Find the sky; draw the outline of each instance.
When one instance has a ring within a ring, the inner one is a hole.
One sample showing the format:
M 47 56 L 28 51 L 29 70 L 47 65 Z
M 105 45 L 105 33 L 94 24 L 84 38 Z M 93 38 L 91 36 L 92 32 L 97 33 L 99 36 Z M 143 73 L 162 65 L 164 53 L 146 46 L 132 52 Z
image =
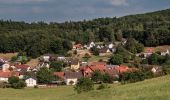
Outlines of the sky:
M 12 20 L 18 21 L 35 22 L 39 21 L 50 22 L 55 22 L 74 21 L 78 21 L 86 19 L 86 20 L 90 20 L 95 18 L 108 17 L 118 17 L 133 14 L 137 14 L 155 11 L 170 8 L 170 0 L 0 0 L 0 19 L 7 20 L 11 19 Z

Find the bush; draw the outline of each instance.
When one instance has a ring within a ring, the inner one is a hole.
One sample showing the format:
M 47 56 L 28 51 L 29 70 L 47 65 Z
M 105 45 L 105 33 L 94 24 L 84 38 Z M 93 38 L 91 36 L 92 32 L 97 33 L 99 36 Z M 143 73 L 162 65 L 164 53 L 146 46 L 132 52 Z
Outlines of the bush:
M 11 85 L 5 82 L 0 82 L 0 88 L 9 88 L 10 86 Z
M 19 82 L 11 84 L 13 85 L 11 86 L 15 89 L 21 89 L 25 87 L 26 85 L 24 81 L 20 80 L 19 81 Z
M 103 75 L 103 82 L 106 83 L 113 83 L 113 77 L 112 77 L 108 74 L 107 73 Z
M 91 78 L 94 82 L 99 83 L 103 81 L 103 76 L 101 72 L 99 71 L 94 71 L 94 73 L 93 73 Z
M 77 90 L 77 93 L 88 92 L 94 89 L 94 85 L 93 81 L 88 78 L 81 78 L 79 79 L 78 80 L 78 81 L 75 87 L 74 88 L 76 92 Z
M 36 84 L 34 87 L 35 89 L 39 87 L 37 86 Z
M 132 83 L 140 81 L 142 81 L 146 78 L 143 72 L 141 71 L 136 71 L 132 72 L 125 72 L 120 75 L 120 80 L 123 84 L 128 83 Z
M 18 83 L 19 82 L 19 78 L 15 76 L 12 76 L 11 78 L 10 76 L 8 80 L 9 84 Z
M 122 55 L 118 54 L 113 55 L 110 59 L 109 62 L 110 63 L 115 65 L 119 65 L 123 63 L 123 59 Z
M 18 77 L 13 76 L 9 78 L 8 81 L 12 88 L 17 89 L 21 89 L 25 87 L 26 85 L 24 81 L 19 79 Z

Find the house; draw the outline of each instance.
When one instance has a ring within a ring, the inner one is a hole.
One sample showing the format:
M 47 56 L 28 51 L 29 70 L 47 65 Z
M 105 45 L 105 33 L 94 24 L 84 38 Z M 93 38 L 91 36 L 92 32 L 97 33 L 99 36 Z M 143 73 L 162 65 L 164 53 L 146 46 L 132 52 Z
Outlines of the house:
M 65 61 L 66 59 L 66 57 L 64 56 L 59 56 L 58 55 L 57 60 L 61 61 Z
M 94 62 L 92 63 L 91 64 L 80 68 L 80 69 L 83 73 L 83 76 L 86 77 L 91 77 L 91 74 L 95 71 L 105 72 L 106 68 L 107 70 L 106 63 L 102 62 Z
M 99 56 L 105 56 L 111 53 L 110 49 L 105 47 L 106 48 L 99 49 Z
M 169 50 L 167 49 L 165 50 L 161 50 L 161 55 L 164 56 L 169 55 Z
M 124 65 L 121 65 L 114 68 L 120 73 L 122 73 L 130 71 L 130 68 L 129 67 Z
M 37 85 L 37 79 L 34 77 L 29 77 L 25 79 L 26 86 L 29 87 L 33 87 Z
M 7 82 L 8 82 L 8 78 L 14 76 L 19 77 L 19 73 L 17 72 L 6 72 L 0 71 L 0 81 Z
M 119 72 L 114 68 L 112 69 L 106 69 L 105 72 L 106 73 L 110 76 L 115 78 L 119 78 Z
M 109 49 L 112 49 L 114 46 L 113 42 L 112 44 L 111 42 L 108 46 Z
M 82 44 L 76 44 L 74 45 L 73 46 L 73 50 L 78 50 L 83 49 L 83 48 Z
M 143 55 L 144 55 L 144 58 L 151 56 L 155 51 L 155 49 L 151 47 L 147 47 L 149 48 L 145 48 Z
M 96 46 L 97 49 L 101 49 L 102 47 L 99 45 Z
M 7 63 L 8 61 L 3 58 L 0 58 L 0 62 Z
M 50 59 L 50 55 L 46 54 L 44 56 L 43 54 L 43 58 L 42 56 L 44 62 L 49 62 Z
M 66 85 L 75 85 L 77 83 L 78 79 L 82 78 L 83 76 L 82 72 L 65 72 L 64 80 L 65 80 Z
M 44 67 L 49 68 L 50 67 L 49 63 L 41 62 L 36 66 L 36 69 L 39 69 Z
M 24 72 L 30 71 L 31 67 L 28 65 L 20 64 L 22 65 L 13 65 L 15 66 L 15 70 L 19 72 L 20 71 L 26 71 Z
M 152 66 L 151 72 L 155 74 L 163 72 L 162 71 L 162 67 L 158 66 L 154 66 L 153 68 Z
M 23 79 L 26 73 L 26 72 L 31 71 L 31 70 L 30 66 L 26 65 L 15 65 L 14 71 L 15 70 L 17 73 L 18 71 L 20 75 L 19 76 L 20 79 Z
M 95 46 L 95 43 L 93 42 L 92 41 L 89 45 L 90 49 L 91 48 Z
M 125 45 L 127 43 L 127 39 L 122 39 L 122 43 L 121 41 L 122 45 Z
M 10 64 L 6 63 L 2 65 L 2 71 L 4 72 L 8 72 L 14 69 L 16 67 Z
M 80 68 L 80 64 L 79 59 L 75 58 L 76 59 L 71 59 L 70 61 L 70 65 L 72 70 L 78 70 Z

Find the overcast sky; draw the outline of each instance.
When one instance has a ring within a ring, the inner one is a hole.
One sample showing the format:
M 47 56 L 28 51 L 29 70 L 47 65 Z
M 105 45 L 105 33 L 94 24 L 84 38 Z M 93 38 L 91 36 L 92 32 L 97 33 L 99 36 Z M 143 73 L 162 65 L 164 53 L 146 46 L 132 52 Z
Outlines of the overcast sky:
M 20 21 L 25 21 L 29 22 L 38 21 L 43 21 L 48 22 L 53 21 L 58 22 L 69 21 L 71 20 L 76 21 L 86 19 L 92 19 L 102 17 L 112 17 L 117 16 L 117 17 L 131 14 L 142 13 L 159 10 L 170 8 L 170 0 L 0 0 L 0 19 L 4 19 L 5 20 L 10 19 Z

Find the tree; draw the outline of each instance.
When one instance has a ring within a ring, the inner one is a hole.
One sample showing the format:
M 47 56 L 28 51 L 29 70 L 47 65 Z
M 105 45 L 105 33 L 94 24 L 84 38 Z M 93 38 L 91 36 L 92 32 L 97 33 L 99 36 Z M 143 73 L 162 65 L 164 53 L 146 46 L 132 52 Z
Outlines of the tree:
M 115 65 L 119 65 L 123 63 L 123 59 L 122 55 L 118 54 L 116 54 L 112 56 L 111 57 L 109 61 L 110 63 Z
M 37 76 L 38 83 L 44 83 L 47 84 L 52 82 L 50 81 L 52 81 L 54 76 L 53 75 L 52 73 L 48 68 L 44 67 L 42 69 L 41 67 L 39 71 L 38 71 L 36 76 Z
M 137 53 L 140 53 L 144 51 L 144 45 L 140 43 L 137 43 L 136 46 Z
M 151 55 L 148 59 L 149 64 L 155 65 L 158 64 L 158 55 L 154 53 L 154 54 Z
M 63 63 L 60 61 L 54 61 L 50 63 L 50 68 L 54 71 L 59 72 L 63 71 L 62 70 Z
M 119 80 L 123 83 L 132 83 L 140 81 L 143 81 L 145 78 L 145 76 L 143 72 L 141 71 L 136 71 L 132 72 L 125 72 L 121 74 L 120 73 L 120 77 Z
M 93 73 L 91 78 L 94 82 L 98 83 L 103 81 L 103 76 L 101 72 L 99 71 L 94 71 L 94 73 Z
M 78 80 L 78 81 L 75 87 L 74 88 L 76 92 L 77 90 L 77 93 L 88 92 L 94 89 L 94 85 L 93 81 L 88 78 L 81 78 L 79 79 Z
M 111 42 L 115 41 L 115 37 L 112 29 L 110 28 L 112 27 L 101 27 L 99 30 L 99 37 L 100 41 Z
M 127 42 L 125 46 L 126 49 L 132 53 L 137 53 L 136 45 L 137 43 L 135 39 L 133 38 L 128 38 Z
M 122 32 L 121 30 L 116 30 L 116 32 L 115 37 L 117 41 L 121 41 L 123 37 Z
M 91 48 L 92 53 L 96 56 L 100 55 L 99 54 L 99 49 L 94 46 L 94 47 Z

